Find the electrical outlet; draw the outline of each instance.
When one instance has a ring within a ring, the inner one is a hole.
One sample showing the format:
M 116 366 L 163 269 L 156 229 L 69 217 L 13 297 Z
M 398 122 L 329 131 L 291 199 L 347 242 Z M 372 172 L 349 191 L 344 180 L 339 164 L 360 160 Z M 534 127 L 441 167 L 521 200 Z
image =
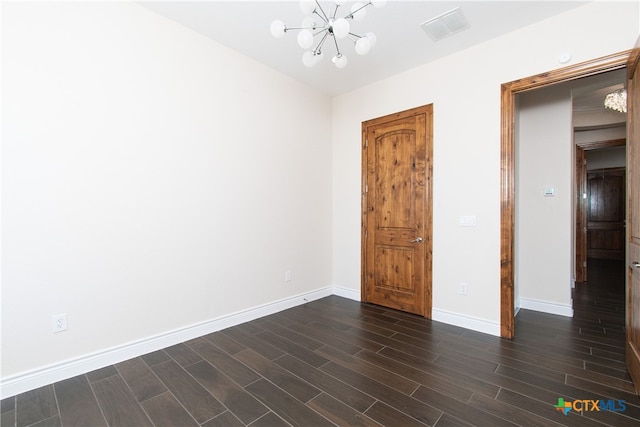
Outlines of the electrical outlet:
M 57 315 L 53 315 L 52 318 L 52 327 L 53 333 L 56 333 L 66 331 L 68 327 L 67 322 L 67 315 L 65 314 L 59 314 Z
M 462 283 L 459 284 L 459 294 L 464 296 L 468 295 L 468 287 L 467 283 L 460 282 Z
M 286 272 L 285 270 L 285 282 L 291 282 L 292 280 L 292 274 L 291 270 L 287 270 Z

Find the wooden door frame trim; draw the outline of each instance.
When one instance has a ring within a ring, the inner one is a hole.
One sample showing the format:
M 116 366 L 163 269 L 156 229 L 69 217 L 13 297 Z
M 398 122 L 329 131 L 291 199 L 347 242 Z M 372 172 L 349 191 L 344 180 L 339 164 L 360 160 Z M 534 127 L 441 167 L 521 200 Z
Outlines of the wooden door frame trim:
M 500 177 L 501 181 L 500 198 L 501 213 L 500 262 L 501 279 L 500 286 L 501 299 L 500 306 L 500 329 L 502 338 L 513 338 L 515 332 L 514 327 L 514 283 L 515 279 L 514 258 L 515 212 L 515 98 L 517 94 L 614 70 L 625 68 L 631 52 L 630 50 L 529 77 L 502 84 L 501 89 L 501 166 Z

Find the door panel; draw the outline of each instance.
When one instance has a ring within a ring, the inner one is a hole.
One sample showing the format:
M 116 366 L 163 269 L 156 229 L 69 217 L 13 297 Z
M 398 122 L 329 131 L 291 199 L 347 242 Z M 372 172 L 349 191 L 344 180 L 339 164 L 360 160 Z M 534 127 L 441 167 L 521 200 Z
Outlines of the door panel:
M 640 385 L 640 184 L 640 69 L 637 64 L 640 57 L 640 39 L 631 54 L 627 65 L 628 79 L 627 86 L 628 96 L 627 139 L 627 190 L 628 194 L 627 225 L 627 328 L 626 362 L 628 370 L 637 390 Z
M 624 259 L 625 241 L 625 169 L 615 168 L 588 173 L 588 238 L 588 258 Z
M 432 149 L 431 134 L 432 106 L 426 106 L 368 121 L 363 123 L 363 220 L 362 293 L 364 301 L 429 317 L 431 313 L 431 156 Z

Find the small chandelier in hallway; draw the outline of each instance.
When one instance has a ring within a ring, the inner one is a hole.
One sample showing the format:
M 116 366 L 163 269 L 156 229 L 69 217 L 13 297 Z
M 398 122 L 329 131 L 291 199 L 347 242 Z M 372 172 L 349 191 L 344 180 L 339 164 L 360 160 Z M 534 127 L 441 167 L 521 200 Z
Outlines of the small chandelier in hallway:
M 606 95 L 604 102 L 605 107 L 619 112 L 626 113 L 627 111 L 627 92 L 625 88 L 622 88 L 610 93 Z

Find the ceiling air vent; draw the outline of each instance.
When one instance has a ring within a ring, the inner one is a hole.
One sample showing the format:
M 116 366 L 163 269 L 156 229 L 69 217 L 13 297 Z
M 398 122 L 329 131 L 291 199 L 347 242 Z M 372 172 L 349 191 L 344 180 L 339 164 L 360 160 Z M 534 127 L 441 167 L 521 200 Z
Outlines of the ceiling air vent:
M 444 38 L 461 31 L 470 27 L 468 22 L 462 13 L 459 7 L 457 7 L 434 18 L 426 21 L 419 25 L 428 34 L 433 41 L 438 41 Z

